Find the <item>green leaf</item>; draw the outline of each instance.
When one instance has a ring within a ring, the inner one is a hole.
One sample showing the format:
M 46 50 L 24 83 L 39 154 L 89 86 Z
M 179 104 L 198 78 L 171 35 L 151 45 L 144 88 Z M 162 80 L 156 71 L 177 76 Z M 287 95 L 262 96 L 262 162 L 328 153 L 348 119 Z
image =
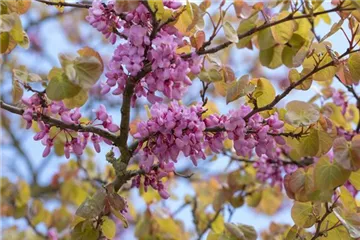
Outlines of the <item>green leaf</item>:
M 250 30 L 256 27 L 256 24 L 257 14 L 252 17 L 247 19 L 243 19 L 240 23 L 237 30 L 237 34 L 241 36 L 241 35 L 246 33 Z M 254 34 L 252 34 L 252 35 L 244 37 L 241 37 L 236 45 L 238 47 L 236 48 L 241 48 L 245 47 L 250 43 L 252 38 Z
M 14 18 L 15 19 L 15 23 L 13 27 L 9 33 L 10 35 L 16 43 L 25 49 L 27 49 L 29 46 L 29 39 L 27 35 L 22 26 L 21 20 L 20 19 L 18 15 L 16 14 Z
M 15 199 L 15 203 L 16 207 L 20 207 L 26 205 L 29 200 L 30 200 L 31 194 L 29 185 L 24 181 L 23 180 L 19 180 L 17 184 L 17 194 Z
M 257 39 L 258 38 L 259 49 L 262 50 L 270 48 L 276 45 L 276 43 L 272 35 L 270 28 L 267 28 L 260 31 L 259 31 L 258 35 Z
M 114 221 L 108 217 L 105 216 L 102 218 L 103 222 L 101 226 L 102 232 L 106 238 L 111 239 L 115 237 L 116 231 L 116 225 Z
M 102 211 L 104 207 L 104 202 L 106 195 L 105 190 L 101 188 L 90 198 L 86 198 L 86 199 L 79 207 L 76 211 L 76 215 L 86 219 L 90 219 L 99 216 Z
M 230 42 L 237 43 L 239 40 L 237 33 L 237 32 L 229 22 L 225 22 L 223 25 L 225 35 L 226 39 L 230 41 Z
M 292 101 L 288 103 L 287 102 L 286 109 L 287 111 L 285 115 L 285 121 L 294 126 L 308 126 L 318 121 L 320 116 L 320 113 L 318 109 L 312 104 L 306 102 L 295 100 Z
M 85 89 L 90 89 L 96 82 L 99 78 L 102 73 L 102 65 L 100 61 L 95 57 L 91 56 L 92 57 L 77 57 L 74 59 L 66 55 L 60 55 L 61 64 L 67 77 L 72 83 L 81 87 Z
M 330 162 L 328 157 L 324 156 L 324 157 L 320 158 L 316 164 L 314 170 L 315 184 L 318 190 L 319 189 L 330 190 L 342 185 L 347 181 L 349 177 L 351 172 L 343 168 L 337 163 L 332 163 Z
M 234 82 L 232 82 L 228 88 L 226 96 L 226 102 L 227 104 L 240 98 L 254 91 L 255 87 L 254 85 L 249 83 L 249 75 L 245 75 L 241 77 L 241 78 Z
M 352 77 L 354 83 L 358 83 L 360 79 L 360 52 L 354 52 L 356 53 L 351 53 L 349 58 L 348 61 L 349 70 Z
M 269 67 L 267 68 L 274 69 L 280 67 L 282 64 L 282 54 L 284 46 L 282 45 L 276 45 L 273 47 L 261 50 L 259 55 L 260 63 L 264 66 Z
M 291 210 L 291 216 L 293 220 L 296 225 L 301 227 L 308 228 L 314 225 L 316 221 L 316 217 L 313 212 L 313 205 L 309 202 L 304 203 L 295 201 L 293 206 Z
M 2 54 L 6 52 L 8 48 L 9 45 L 10 37 L 8 32 L 1 32 L 0 35 L 0 54 Z
M 71 98 L 75 96 L 80 92 L 81 88 L 81 87 L 78 86 L 69 81 L 68 77 L 65 74 L 61 69 L 53 68 L 49 73 L 49 83 L 46 89 L 46 93 L 49 98 L 49 99 L 57 101 L 62 100 L 66 98 Z
M 288 42 L 291 38 L 293 34 L 295 26 L 295 22 L 293 21 L 286 21 L 280 24 L 277 24 L 271 27 L 271 31 L 275 41 L 280 44 L 284 44 Z M 281 12 L 276 16 L 271 19 L 271 22 L 273 22 L 281 20 L 286 18 L 289 16 L 289 12 L 285 11 L 284 11 L 282 12 Z
M 77 107 L 80 107 L 84 105 L 88 99 L 88 93 L 86 90 L 82 89 L 81 89 L 78 94 L 77 93 L 74 97 L 63 99 L 63 102 L 66 107 L 70 109 Z
M 87 221 L 81 221 L 76 225 L 71 233 L 71 240 L 98 240 L 100 234 L 99 230 L 94 229 L 91 222 Z
M 288 78 L 290 82 L 290 83 L 294 83 L 299 81 L 302 77 L 306 76 L 306 72 L 301 72 L 301 74 L 295 69 L 291 69 L 288 74 Z M 311 87 L 312 83 L 312 79 L 310 78 L 308 78 L 305 80 L 300 84 L 296 87 L 294 88 L 301 90 L 307 90 Z
M 217 70 L 213 68 L 207 71 L 205 70 L 202 70 L 198 76 L 198 77 L 201 81 L 208 82 L 214 82 L 221 81 L 223 79 L 221 73 Z
M 359 170 L 355 172 L 352 172 L 349 179 L 349 180 L 352 185 L 358 190 L 360 190 L 360 170 Z
M 281 57 L 284 64 L 286 66 L 290 68 L 293 67 L 297 67 L 301 65 L 303 60 L 305 59 L 307 52 L 308 49 L 310 45 L 301 35 L 294 33 L 296 34 L 293 34 L 291 39 L 289 40 L 287 45 L 284 46 Z
M 61 185 L 60 192 L 61 198 L 66 201 L 72 202 L 73 203 L 78 206 L 79 205 L 85 200 L 87 195 L 88 195 L 87 191 L 82 187 L 76 184 L 76 182 L 72 180 L 67 180 Z

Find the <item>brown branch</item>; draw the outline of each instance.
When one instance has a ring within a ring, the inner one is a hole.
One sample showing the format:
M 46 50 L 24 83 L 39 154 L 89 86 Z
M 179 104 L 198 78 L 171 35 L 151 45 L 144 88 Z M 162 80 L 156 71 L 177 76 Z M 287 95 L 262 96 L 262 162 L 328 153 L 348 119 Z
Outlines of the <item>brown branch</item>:
M 35 225 L 34 226 L 32 222 L 31 221 L 31 220 L 27 214 L 25 217 L 25 219 L 30 227 L 36 234 L 37 235 L 42 238 L 44 239 L 48 239 L 48 236 L 42 233 L 38 230 L 37 229 Z
M 35 1 L 46 4 L 47 5 L 57 6 L 62 7 L 70 7 L 83 8 L 87 9 L 91 7 L 93 5 L 89 4 L 74 3 L 60 2 L 53 2 L 45 0 L 35 0 Z
M 62 129 L 68 129 L 80 132 L 87 132 L 94 133 L 113 142 L 117 142 L 117 136 L 103 129 L 96 127 L 92 126 L 88 126 L 80 124 L 67 124 L 58 119 L 42 114 L 39 117 L 35 112 L 33 115 L 33 120 L 36 120 L 40 119 L 44 122 L 52 126 L 55 126 Z M 1 99 L 0 102 L 0 107 L 5 110 L 15 114 L 22 115 L 24 111 L 24 109 L 16 107 L 12 105 L 4 103 Z
M 15 135 L 10 127 L 10 126 L 7 121 L 3 121 L 3 124 L 4 128 L 7 132 L 11 139 L 13 143 L 13 146 L 17 149 L 18 153 L 22 156 L 32 176 L 33 181 L 36 185 L 37 181 L 37 174 L 30 158 L 25 152 L 22 147 L 19 141 Z
M 239 40 L 240 40 L 246 37 L 250 36 L 255 33 L 270 27 L 289 21 L 305 18 L 315 17 L 319 15 L 326 14 L 333 12 L 337 12 L 352 11 L 357 9 L 355 8 L 342 8 L 341 6 L 337 6 L 337 7 L 319 12 L 308 14 L 307 14 L 296 16 L 292 13 L 289 14 L 288 17 L 284 18 L 280 20 L 268 23 L 266 23 L 260 26 L 256 27 L 255 27 L 244 33 L 238 35 Z M 228 41 L 224 43 L 212 48 L 208 49 L 200 49 L 195 52 L 199 55 L 203 55 L 206 54 L 215 53 L 225 48 L 226 48 L 232 44 L 232 42 Z M 187 58 L 191 56 L 191 52 L 190 54 L 186 54 L 182 56 L 185 58 Z
M 281 94 L 276 96 L 274 100 L 270 103 L 264 106 L 259 108 L 255 108 L 248 114 L 244 117 L 245 121 L 249 120 L 254 114 L 267 110 L 271 110 L 278 102 L 284 98 L 294 89 L 301 84 L 308 78 L 312 76 L 314 74 L 330 66 L 331 66 L 335 65 L 335 61 L 333 60 L 328 63 L 320 67 L 317 64 L 315 67 L 312 71 L 307 74 L 302 78 L 296 82 L 291 83 Z M 354 50 L 350 48 L 348 48 L 346 52 L 339 56 L 338 59 L 340 59 L 346 56 L 351 53 L 355 52 L 360 51 L 360 49 Z
M 206 233 L 207 230 L 211 228 L 211 224 L 216 220 L 222 210 L 221 208 L 217 211 L 216 212 L 214 216 L 207 224 L 207 225 L 203 231 L 202 230 L 197 239 L 200 240 L 201 240 L 202 236 Z

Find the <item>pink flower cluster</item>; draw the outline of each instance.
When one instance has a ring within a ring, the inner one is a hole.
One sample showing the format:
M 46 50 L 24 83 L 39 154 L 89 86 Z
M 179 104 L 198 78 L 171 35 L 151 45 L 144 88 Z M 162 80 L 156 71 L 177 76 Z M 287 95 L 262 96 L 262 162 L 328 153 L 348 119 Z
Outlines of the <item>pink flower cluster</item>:
M 144 174 L 138 175 L 132 179 L 132 187 L 136 187 L 139 188 L 141 184 L 141 179 L 143 175 L 144 179 L 144 189 L 146 193 L 149 186 L 158 191 L 160 196 L 164 199 L 170 198 L 170 194 L 167 191 L 166 187 L 162 181 L 163 177 L 168 177 L 170 173 L 174 172 L 174 163 L 172 162 L 167 163 L 163 162 L 154 165 L 155 160 L 154 156 L 146 154 L 143 151 L 140 155 L 140 169 L 144 171 Z
M 204 110 L 201 105 L 188 107 L 181 105 L 176 101 L 172 101 L 169 105 L 157 103 L 152 106 L 150 112 L 152 117 L 147 121 L 139 123 L 134 137 L 140 141 L 141 168 L 150 173 L 153 165 L 157 158 L 160 164 L 167 164 L 171 161 L 176 162 L 180 153 L 183 153 L 185 157 L 190 157 L 194 165 L 197 165 L 197 159 L 205 159 L 205 155 L 203 151 L 207 146 L 213 152 L 218 153 L 223 150 L 224 139 L 228 138 L 234 141 L 234 147 L 238 155 L 243 156 L 251 156 L 254 150 L 260 159 L 256 166 L 259 168 L 259 176 L 260 180 L 273 179 L 272 182 L 278 182 L 282 179 L 280 170 L 276 166 L 282 167 L 281 162 L 276 160 L 280 154 L 277 146 L 286 144 L 284 140 L 279 134 L 283 131 L 283 123 L 275 114 L 266 119 L 255 113 L 246 123 L 244 118 L 252 109 L 248 106 L 242 106 L 240 109 L 232 111 L 228 115 L 211 115 L 203 119 L 202 114 Z M 134 185 L 138 186 L 140 180 L 138 179 Z
M 277 144 L 284 145 L 286 141 L 280 136 L 272 136 L 271 134 L 275 135 L 282 132 L 284 123 L 279 120 L 277 113 L 276 113 L 266 120 L 258 113 L 254 114 L 246 123 L 244 117 L 253 110 L 248 106 L 242 105 L 239 110 L 230 111 L 224 124 L 228 138 L 234 141 L 234 147 L 238 155 L 243 156 L 251 156 L 254 147 L 257 155 L 260 157 L 264 154 L 271 158 L 276 158 L 276 148 Z
M 153 105 L 150 111 L 151 113 L 151 117 L 148 121 L 138 123 L 137 132 L 134 137 L 140 140 L 147 139 L 146 144 L 142 150 L 145 154 L 146 157 L 153 155 L 159 159 L 160 163 L 165 162 L 166 164 L 170 160 L 177 162 L 178 155 L 181 151 L 186 157 L 190 157 L 195 166 L 197 163 L 197 159 L 205 159 L 205 155 L 203 151 L 203 145 L 202 143 L 204 136 L 205 125 L 201 118 L 201 114 L 203 109 L 200 105 L 188 107 L 180 105 L 177 101 L 173 101 L 169 105 L 157 103 Z
M 335 90 L 333 87 L 332 90 L 332 97 L 333 101 L 337 106 L 341 107 L 342 113 L 343 114 L 345 114 L 348 106 L 348 103 L 346 95 L 344 91 L 340 90 Z
M 115 34 L 114 29 L 116 29 L 121 28 L 122 22 L 120 18 L 116 15 L 114 8 L 114 1 L 110 0 L 107 5 L 103 4 L 100 0 L 95 0 L 92 2 L 92 6 L 93 7 L 89 8 L 89 14 L 90 15 L 86 16 L 86 19 L 92 26 L 105 35 L 106 38 L 113 44 L 115 44 L 117 37 L 116 32 Z
M 45 147 L 42 156 L 44 157 L 48 156 L 54 144 L 54 140 L 62 131 L 65 135 L 64 150 L 65 157 L 69 158 L 71 153 L 78 155 L 82 155 L 83 151 L 87 145 L 89 137 L 97 153 L 101 151 L 100 146 L 100 142 L 104 141 L 108 144 L 112 144 L 111 142 L 93 133 L 83 132 L 76 132 L 69 129 L 59 129 L 57 133 L 49 134 L 52 126 L 41 120 L 42 115 L 45 115 L 54 117 L 58 117 L 65 123 L 70 125 L 73 124 L 77 125 L 81 123 L 80 120 L 82 116 L 78 108 L 75 108 L 71 110 L 64 106 L 63 102 L 51 102 L 48 106 L 43 106 L 41 96 L 36 93 L 29 98 L 23 98 L 22 101 L 27 107 L 22 115 L 27 124 L 26 128 L 31 128 L 34 117 L 36 117 L 38 126 L 40 130 L 34 137 L 35 142 L 40 140 Z M 103 105 L 100 105 L 99 109 L 95 110 L 96 118 L 91 124 L 94 126 L 100 125 L 112 132 L 117 132 L 120 128 L 112 122 L 112 118 L 107 114 L 106 109 Z M 100 123 L 93 124 L 97 119 Z
M 136 76 L 144 67 L 145 63 L 151 64 L 152 71 L 135 84 L 135 93 L 132 99 L 132 104 L 135 104 L 136 99 L 140 97 L 146 97 L 149 102 L 153 103 L 162 101 L 162 97 L 155 94 L 158 92 L 171 99 L 180 100 L 187 87 L 192 83 L 189 77 L 187 76 L 190 72 L 196 74 L 200 72 L 201 64 L 201 58 L 194 54 L 190 57 L 185 59 L 176 51 L 187 44 L 182 35 L 175 27 L 166 25 L 159 29 L 154 30 L 151 24 L 152 18 L 150 13 L 146 7 L 140 3 L 134 11 L 127 13 L 125 18 L 118 25 L 122 27 L 116 30 L 127 38 L 125 42 L 118 45 L 108 66 L 109 71 L 106 74 L 107 79 L 106 83 L 102 83 L 102 94 L 106 94 L 113 88 L 112 94 L 118 95 L 123 93 L 127 80 L 134 81 L 131 77 Z M 104 14 L 104 6 L 94 2 L 87 18 L 96 19 L 89 22 L 92 24 L 104 25 L 104 18 L 113 16 Z M 164 5 L 170 8 L 175 9 L 182 5 L 175 1 L 165 1 Z M 101 12 L 103 12 L 100 18 L 92 17 Z M 156 36 L 151 35 L 152 31 L 156 31 Z M 109 4 L 108 7 L 113 6 L 113 4 Z
M 280 159 L 281 152 L 285 149 L 277 148 L 276 149 L 276 157 L 272 159 L 265 155 L 262 155 L 253 165 L 253 166 L 256 170 L 256 176 L 258 180 L 262 182 L 266 182 L 270 183 L 271 187 L 276 185 L 282 187 L 283 179 L 283 173 L 290 173 L 294 172 L 297 168 L 298 167 L 294 164 L 288 163 L 289 162 L 283 163 L 285 162 Z

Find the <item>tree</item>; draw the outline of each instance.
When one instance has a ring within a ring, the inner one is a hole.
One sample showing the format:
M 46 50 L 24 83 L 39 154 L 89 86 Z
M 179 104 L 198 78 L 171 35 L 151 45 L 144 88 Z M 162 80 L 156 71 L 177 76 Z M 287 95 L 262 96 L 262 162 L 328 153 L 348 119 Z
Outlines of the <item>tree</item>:
M 139 239 L 291 239 L 360 239 L 360 216 L 355 198 L 360 188 L 360 96 L 357 88 L 360 78 L 359 27 L 360 1 L 334 0 L 329 4 L 322 1 L 269 1 L 249 3 L 241 0 L 214 2 L 209 1 L 180 3 L 176 1 L 147 0 L 137 1 L 113 0 L 70 3 L 62 0 L 19 0 L 1 2 L 0 26 L 2 63 L 2 86 L 5 90 L 1 103 L 2 128 L 4 132 L 3 148 L 12 148 L 11 156 L 3 158 L 15 174 L 4 173 L 1 182 L 1 213 L 5 222 L 9 219 L 24 219 L 29 229 L 24 231 L 16 223 L 3 229 L 2 233 L 6 239 L 119 239 L 129 233 Z M 290 202 L 293 225 L 272 223 L 268 231 L 258 232 L 244 220 L 241 224 L 232 220 L 234 212 L 245 205 L 270 216 L 278 212 L 285 201 Z M 46 21 L 52 21 L 64 35 L 79 51 L 59 53 L 60 67 L 57 67 L 37 32 Z M 192 190 L 179 199 L 179 208 L 175 209 L 167 204 L 179 196 L 179 182 Z M 345 52 L 337 52 L 330 41 L 335 34 L 341 35 Z M 47 164 L 55 157 L 64 160 L 51 175 L 47 171 Z M 36 62 L 36 68 L 29 66 L 36 56 L 51 65 L 50 71 Z M 182 210 L 191 213 L 192 228 L 185 227 L 189 219 L 176 217 Z M 33 134 L 32 146 L 25 146 L 23 141 L 28 132 Z M 44 152 L 37 154 L 35 141 L 42 142 Z M 137 204 L 140 198 L 147 204 L 143 211 Z M 30 154 L 42 160 L 37 168 Z M 20 166 L 26 166 L 26 175 L 21 177 Z M 101 38 L 100 44 L 94 49 L 92 41 Z M 22 164 L 15 162 L 16 157 L 24 160 Z M 45 173 L 47 182 L 39 180 Z M 311 87 L 318 89 L 314 96 Z M 5 91 L 11 85 L 11 94 Z M 100 45 L 110 49 L 102 51 Z M 217 169 L 208 171 L 214 164 Z M 325 34 L 316 33 L 320 28 Z M 327 27 L 321 21 L 331 25 Z

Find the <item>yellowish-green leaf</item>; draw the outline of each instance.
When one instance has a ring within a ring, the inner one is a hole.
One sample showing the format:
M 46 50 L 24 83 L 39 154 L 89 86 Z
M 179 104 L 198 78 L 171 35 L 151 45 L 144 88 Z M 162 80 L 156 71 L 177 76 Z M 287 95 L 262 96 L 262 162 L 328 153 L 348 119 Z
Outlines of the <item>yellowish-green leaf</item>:
M 264 78 L 255 78 L 257 79 L 253 79 L 249 82 L 256 86 L 254 92 L 253 90 L 252 96 L 256 99 L 258 107 L 262 107 L 270 103 L 274 100 L 276 92 L 273 86 L 269 80 Z
M 296 225 L 301 227 L 308 228 L 314 225 L 316 221 L 316 217 L 313 212 L 313 206 L 310 202 L 306 202 L 304 203 L 295 201 L 293 206 L 291 210 L 291 216 L 293 220 Z
M 81 88 L 81 87 L 78 86 L 69 81 L 68 77 L 64 74 L 60 68 L 60 70 L 55 68 L 53 68 L 49 73 L 50 78 L 48 79 L 50 80 L 48 85 L 46 89 L 47 97 L 48 95 L 49 99 L 57 101 L 62 100 L 66 98 L 71 98 L 75 96 L 80 92 Z
M 351 128 L 351 124 L 347 121 L 342 113 L 342 111 L 341 107 L 337 106 L 334 103 L 330 102 L 324 105 L 321 110 L 322 113 L 331 119 L 336 126 L 344 128 L 344 129 L 349 131 L 353 128 Z
M 223 79 L 221 73 L 217 70 L 213 68 L 207 71 L 204 68 L 203 72 L 202 70 L 198 76 L 199 79 L 205 82 L 214 82 L 221 81 Z
M 237 30 L 237 34 L 240 36 L 241 36 L 236 46 L 239 48 L 241 48 L 245 47 L 250 43 L 253 36 L 253 35 L 242 37 L 242 35 L 246 33 L 250 30 L 256 27 L 256 23 L 257 15 L 255 15 L 252 17 L 247 19 L 243 19 L 240 23 Z
M 66 75 L 70 82 L 84 89 L 88 90 L 94 85 L 101 75 L 103 70 L 103 65 L 99 58 L 95 56 L 84 55 L 79 57 L 74 57 L 69 55 L 61 54 L 59 57 L 62 66 Z
M 276 45 L 273 47 L 261 50 L 259 55 L 260 63 L 264 66 L 269 67 L 267 68 L 274 69 L 280 67 L 282 64 L 282 54 L 284 46 L 282 45 Z
M 291 38 L 293 34 L 295 26 L 295 22 L 293 21 L 286 21 L 280 24 L 277 24 L 271 27 L 271 31 L 275 41 L 280 44 L 284 44 L 288 42 Z M 275 22 L 286 18 L 289 16 L 289 12 L 285 11 L 281 12 L 276 16 L 271 19 L 271 22 Z
M 360 79 L 360 52 L 356 52 L 351 54 L 348 60 L 348 64 L 349 68 L 352 78 L 353 82 L 358 83 Z
M 23 180 L 19 180 L 17 184 L 17 194 L 15 199 L 15 203 L 16 207 L 20 207 L 25 205 L 30 200 L 31 194 L 29 185 Z
M 13 27 L 9 33 L 13 40 L 22 47 L 26 49 L 29 47 L 29 39 L 27 35 L 22 26 L 22 24 L 19 16 L 16 14 L 14 18 L 15 19 L 15 23 Z
M 71 233 L 71 240 L 96 240 L 98 239 L 100 234 L 99 230 L 94 229 L 91 222 L 87 221 L 81 221 L 83 222 L 79 222 L 74 228 Z
M 88 94 L 86 90 L 82 89 L 81 89 L 78 94 L 73 97 L 64 99 L 63 102 L 66 107 L 70 109 L 77 107 L 80 107 L 84 105 L 88 99 Z
M 226 39 L 230 41 L 230 42 L 237 43 L 239 40 L 237 33 L 237 32 L 229 22 L 225 22 L 223 26 L 224 31 Z
M 272 35 L 270 28 L 267 28 L 260 31 L 259 31 L 258 35 L 257 39 L 258 38 L 259 49 L 262 50 L 270 48 L 274 46 L 275 46 L 276 43 Z
M 10 39 L 9 37 L 10 37 L 8 32 L 1 32 L 0 35 L 0 54 L 1 54 L 5 53 L 8 48 Z
M 355 172 L 352 172 L 349 179 L 349 180 L 352 185 L 358 190 L 360 190 L 360 170 L 359 170 Z
M 312 70 L 318 65 L 318 68 L 322 67 L 326 65 L 331 62 L 332 62 L 332 59 L 330 55 L 326 52 L 324 56 L 319 57 L 314 54 L 311 56 L 305 59 L 303 63 L 303 68 Z M 318 71 L 312 75 L 313 80 L 318 81 L 331 81 L 334 76 L 335 76 L 337 69 L 335 66 L 329 66 L 325 68 L 319 71 Z M 317 62 L 321 63 L 317 64 Z
M 114 221 L 108 217 L 104 216 L 102 219 L 103 221 L 101 227 L 102 232 L 106 238 L 111 239 L 113 239 L 115 237 L 116 231 L 116 225 Z
M 255 87 L 254 85 L 249 83 L 249 75 L 245 75 L 236 81 L 231 83 L 227 91 L 226 100 L 226 102 L 227 104 L 240 98 L 254 91 Z
M 320 158 L 316 164 L 314 170 L 315 184 L 318 190 L 319 189 L 330 190 L 342 185 L 347 181 L 349 177 L 351 172 L 343 168 L 337 163 L 331 163 L 328 157 L 324 156 L 325 157 Z
M 287 102 L 286 109 L 287 111 L 285 115 L 285 120 L 290 124 L 297 127 L 302 126 L 307 126 L 318 121 L 320 116 L 320 113 L 318 109 L 312 104 L 310 104 L 306 102 L 295 100 L 292 101 L 288 103 Z

